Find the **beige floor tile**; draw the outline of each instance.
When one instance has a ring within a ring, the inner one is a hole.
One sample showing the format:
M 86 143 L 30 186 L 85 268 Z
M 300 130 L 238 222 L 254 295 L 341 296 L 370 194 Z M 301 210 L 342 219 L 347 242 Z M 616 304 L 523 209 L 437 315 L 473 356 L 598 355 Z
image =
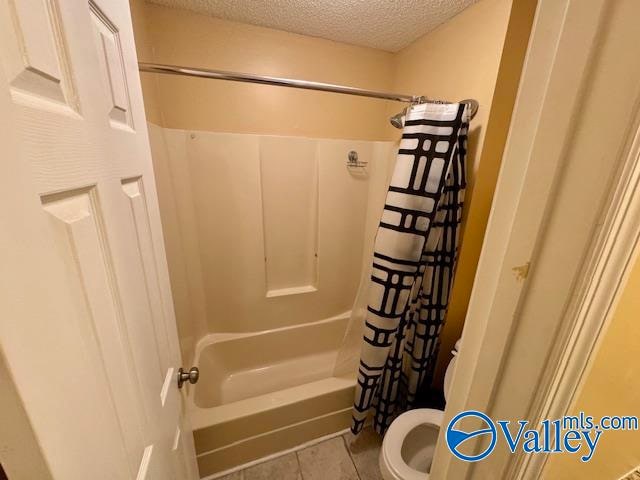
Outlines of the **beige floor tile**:
M 248 468 L 243 471 L 243 480 L 302 480 L 297 457 L 295 453 L 291 453 Z
M 379 469 L 379 454 L 382 443 L 382 438 L 371 428 L 365 428 L 356 438 L 351 434 L 344 434 L 345 442 L 350 453 L 358 473 L 362 480 L 382 480 L 382 476 Z
M 306 480 L 360 480 L 345 446 L 344 441 L 342 437 L 336 437 L 297 452 L 303 479 Z

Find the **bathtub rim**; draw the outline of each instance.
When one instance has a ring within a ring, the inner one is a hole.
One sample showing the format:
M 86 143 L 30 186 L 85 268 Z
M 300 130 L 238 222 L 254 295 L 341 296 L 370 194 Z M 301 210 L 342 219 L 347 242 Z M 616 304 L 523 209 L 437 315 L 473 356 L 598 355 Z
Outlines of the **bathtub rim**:
M 242 418 L 254 414 L 275 409 L 324 394 L 355 386 L 356 380 L 356 372 L 351 375 L 338 376 L 329 376 L 325 378 L 240 400 L 225 404 L 208 407 L 201 407 L 196 404 L 195 399 L 197 385 L 189 385 L 186 396 L 187 411 L 193 430 L 196 430 Z M 312 328 L 335 322 L 344 321 L 346 325 L 344 334 L 340 342 L 336 347 L 337 353 L 342 345 L 342 340 L 347 333 L 348 323 L 351 317 L 351 309 L 334 316 L 316 321 L 259 331 L 234 333 L 213 333 L 205 335 L 197 342 L 193 365 L 199 366 L 202 353 L 204 349 L 218 343 L 222 343 L 250 337 L 258 337 L 280 332 L 285 332 L 302 328 Z

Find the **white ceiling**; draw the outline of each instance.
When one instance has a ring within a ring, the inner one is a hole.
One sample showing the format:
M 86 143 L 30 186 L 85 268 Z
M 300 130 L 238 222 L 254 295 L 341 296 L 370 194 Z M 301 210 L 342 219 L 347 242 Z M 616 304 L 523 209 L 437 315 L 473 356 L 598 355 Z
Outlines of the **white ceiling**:
M 225 19 L 273 28 L 358 45 L 376 48 L 393 52 L 400 50 L 421 36 L 457 14 L 477 0 L 147 0 L 151 3 L 186 9 Z

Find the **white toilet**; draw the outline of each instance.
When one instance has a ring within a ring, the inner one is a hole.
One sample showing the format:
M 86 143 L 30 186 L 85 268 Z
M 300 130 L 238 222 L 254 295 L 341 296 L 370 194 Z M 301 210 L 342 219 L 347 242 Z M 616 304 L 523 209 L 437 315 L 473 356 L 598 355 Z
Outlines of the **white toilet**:
M 384 480 L 428 480 L 439 431 L 443 421 L 444 411 L 433 409 L 415 409 L 404 413 L 395 419 L 386 432 L 380 452 L 379 461 L 380 469 Z M 445 401 L 447 400 L 454 369 L 460 341 L 458 340 L 452 352 L 454 356 L 447 368 L 444 380 L 444 391 Z

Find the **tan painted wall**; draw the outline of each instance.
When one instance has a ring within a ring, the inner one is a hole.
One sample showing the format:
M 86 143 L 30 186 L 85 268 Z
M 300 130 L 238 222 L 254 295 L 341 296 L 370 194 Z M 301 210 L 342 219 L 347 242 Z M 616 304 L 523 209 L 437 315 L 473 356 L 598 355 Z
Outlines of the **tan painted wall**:
M 378 90 L 389 90 L 393 77 L 393 57 L 391 53 L 219 19 L 186 11 L 146 4 L 146 23 L 153 47 L 155 62 L 253 73 L 343 84 Z M 164 126 L 178 129 L 303 136 L 327 138 L 384 139 L 392 132 L 386 117 L 387 101 L 259 85 L 224 82 L 213 84 L 211 80 L 147 74 L 142 77 L 156 76 Z
M 471 124 L 469 139 L 468 169 L 467 176 L 468 184 L 464 217 L 464 234 L 446 324 L 441 337 L 442 345 L 434 384 L 441 385 L 454 343 L 461 335 L 490 210 L 509 124 L 536 4 L 536 0 L 521 0 L 512 4 L 512 0 L 482 0 L 401 51 L 396 56 L 394 90 L 422 92 L 431 98 L 454 99 L 474 98 L 479 101 L 480 109 Z
M 480 108 L 472 123 L 470 138 L 469 165 L 470 179 L 479 167 L 478 162 L 491 106 L 505 34 L 512 0 L 483 0 L 471 6 L 452 19 L 397 53 L 395 59 L 394 90 L 418 92 L 435 99 L 460 100 L 466 98 L 475 98 L 480 104 Z
M 147 5 L 144 0 L 130 0 L 130 5 L 133 27 L 135 38 L 137 55 L 140 62 L 153 62 L 153 48 L 147 24 L 149 18 L 147 14 Z M 158 125 L 162 124 L 162 115 L 158 98 L 157 84 L 158 80 L 156 76 L 142 74 L 141 79 L 145 109 L 147 120 Z
M 638 360 L 640 356 L 640 301 L 640 261 L 637 260 L 616 310 L 596 355 L 594 362 L 573 408 L 573 414 L 582 411 L 596 419 L 606 415 L 640 415 L 640 382 L 638 382 Z M 580 462 L 578 454 L 551 456 L 543 478 L 551 480 L 596 479 L 617 479 L 632 469 L 640 466 L 640 431 L 616 431 L 604 432 L 592 459 L 586 463 Z

